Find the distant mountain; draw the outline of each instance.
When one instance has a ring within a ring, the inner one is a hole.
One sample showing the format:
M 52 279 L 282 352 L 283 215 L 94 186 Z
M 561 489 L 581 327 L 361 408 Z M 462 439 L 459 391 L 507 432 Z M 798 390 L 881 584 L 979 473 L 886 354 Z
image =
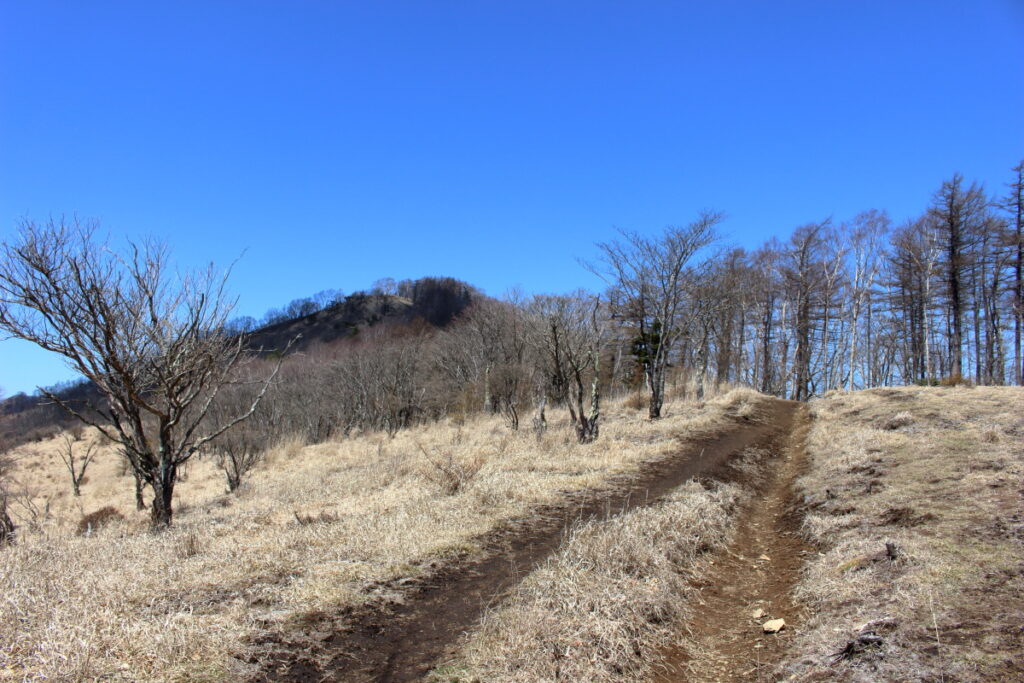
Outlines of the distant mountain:
M 291 340 L 297 339 L 291 350 L 301 350 L 317 344 L 326 344 L 357 336 L 361 330 L 380 325 L 402 325 L 421 321 L 432 327 L 443 327 L 456 318 L 474 301 L 484 295 L 470 285 L 452 278 L 430 278 L 397 284 L 397 293 L 372 293 L 358 292 L 317 312 L 265 326 L 248 334 L 247 345 L 254 350 L 267 352 L 284 349 Z
M 474 287 L 457 279 L 445 277 L 428 277 L 413 281 L 408 280 L 395 284 L 395 293 L 375 292 L 357 292 L 314 313 L 284 320 L 257 329 L 247 334 L 246 343 L 250 349 L 266 354 L 286 348 L 290 340 L 296 340 L 290 350 L 299 351 L 315 345 L 337 343 L 343 340 L 357 338 L 360 332 L 371 327 L 404 328 L 417 322 L 436 328 L 443 327 L 455 319 L 475 301 L 485 296 Z M 42 438 L 74 424 L 75 420 L 60 408 L 39 397 L 21 393 L 0 401 L 0 448 L 11 447 Z M 96 402 L 100 397 L 91 383 L 78 382 L 58 390 L 58 395 L 80 407 L 88 401 Z

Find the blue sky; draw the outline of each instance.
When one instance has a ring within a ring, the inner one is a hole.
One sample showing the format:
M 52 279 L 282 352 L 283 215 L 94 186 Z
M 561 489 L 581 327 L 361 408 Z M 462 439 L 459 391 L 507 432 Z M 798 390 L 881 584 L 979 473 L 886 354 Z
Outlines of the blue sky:
M 957 170 L 999 192 L 1024 152 L 1024 3 L 1019 0 L 946 1 L 672 2 L 60 2 L 0 0 L 0 238 L 8 237 L 19 219 L 68 214 L 97 218 L 115 238 L 162 235 L 183 266 L 240 259 L 232 280 L 242 314 L 260 315 L 268 308 L 325 288 L 360 290 L 379 278 L 451 274 L 496 295 L 517 284 L 530 293 L 598 285 L 576 262 L 620 227 L 652 232 L 691 219 L 703 207 L 725 211 L 728 239 L 747 247 L 828 215 L 841 221 L 866 208 L 887 209 L 897 221 L 921 211 L 939 184 Z M 70 377 L 59 361 L 18 342 L 0 341 L 0 385 L 8 394 Z

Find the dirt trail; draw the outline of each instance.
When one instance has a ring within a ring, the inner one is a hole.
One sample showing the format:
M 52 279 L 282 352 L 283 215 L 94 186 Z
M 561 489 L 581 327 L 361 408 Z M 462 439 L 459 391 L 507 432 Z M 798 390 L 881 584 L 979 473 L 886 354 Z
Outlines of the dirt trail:
M 794 508 L 793 483 L 805 466 L 806 455 L 803 446 L 809 427 L 809 416 L 805 405 L 798 408 L 788 442 L 783 443 L 757 486 L 757 493 L 742 512 L 734 541 L 714 557 L 715 568 L 701 588 L 701 604 L 685 635 L 687 646 L 662 653 L 668 670 L 655 678 L 655 683 L 771 681 L 774 668 L 782 659 L 794 634 L 800 626 L 802 616 L 792 597 L 792 590 L 798 580 L 805 553 L 811 549 L 799 535 L 799 515 Z M 785 628 L 777 634 L 766 634 L 762 628 L 763 621 L 785 619 Z M 758 609 L 765 613 L 755 618 Z
M 259 681 L 339 681 L 399 683 L 419 680 L 433 667 L 452 652 L 460 636 L 473 628 L 487 607 L 503 597 L 522 578 L 557 549 L 569 527 L 578 520 L 615 515 L 651 503 L 693 477 L 722 476 L 729 459 L 749 447 L 769 445 L 788 434 L 795 404 L 772 400 L 763 404 L 754 420 L 739 418 L 719 433 L 688 441 L 677 454 L 648 464 L 632 477 L 621 479 L 608 489 L 570 496 L 564 504 L 543 509 L 532 517 L 507 524 L 484 539 L 485 559 L 457 563 L 404 590 L 404 601 L 315 618 L 304 631 L 275 634 L 261 644 Z

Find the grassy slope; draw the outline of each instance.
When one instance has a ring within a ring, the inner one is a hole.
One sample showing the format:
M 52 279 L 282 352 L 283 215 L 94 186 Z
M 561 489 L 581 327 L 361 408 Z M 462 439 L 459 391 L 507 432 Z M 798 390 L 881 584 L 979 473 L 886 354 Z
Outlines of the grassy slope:
M 18 544 L 0 555 L 0 677 L 119 678 L 134 680 L 214 680 L 245 675 L 247 644 L 262 632 L 300 622 L 308 613 L 380 599 L 383 582 L 428 571 L 435 562 L 476 550 L 475 538 L 507 519 L 528 514 L 533 506 L 560 500 L 564 491 L 603 486 L 612 475 L 635 470 L 642 462 L 674 451 L 677 438 L 724 424 L 734 404 L 724 400 L 703 405 L 671 404 L 668 418 L 653 424 L 625 405 L 612 405 L 597 444 L 577 446 L 566 423 L 556 423 L 539 443 L 528 433 L 509 433 L 496 418 L 482 418 L 463 425 L 438 425 L 409 430 L 390 440 L 378 434 L 308 447 L 282 443 L 237 495 L 224 495 L 223 481 L 209 460 L 195 461 L 180 487 L 175 528 L 158 536 L 146 532 L 147 514 L 134 511 L 131 477 L 122 474 L 115 455 L 107 451 L 92 467 L 81 499 L 73 499 L 53 441 L 22 452 L 16 478 L 34 495 L 35 522 L 24 505 L 14 509 L 23 525 Z M 445 495 L 435 480 L 437 472 L 422 451 L 434 458 L 481 465 L 475 477 L 455 495 Z M 113 504 L 125 518 L 85 538 L 73 531 L 82 514 Z
M 809 608 L 808 626 L 798 637 L 784 674 L 794 680 L 863 681 L 893 680 L 956 681 L 1020 680 L 1024 673 L 1021 642 L 1024 609 L 1024 390 L 1017 388 L 901 388 L 832 395 L 812 403 L 816 418 L 809 440 L 811 470 L 797 483 L 808 509 L 804 532 L 822 551 L 807 566 L 797 595 Z M 862 634 L 882 637 L 881 645 L 857 644 L 851 654 L 833 663 L 834 656 Z M 887 559 L 885 542 L 898 546 L 897 560 Z

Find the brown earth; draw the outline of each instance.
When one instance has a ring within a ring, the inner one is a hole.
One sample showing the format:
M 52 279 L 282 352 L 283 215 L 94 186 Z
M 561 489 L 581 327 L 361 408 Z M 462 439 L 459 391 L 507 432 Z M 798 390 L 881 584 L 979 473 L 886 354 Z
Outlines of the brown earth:
M 810 426 L 807 406 L 796 408 L 795 424 L 789 436 L 753 487 L 756 492 L 740 514 L 737 531 L 731 544 L 717 553 L 713 560 L 715 568 L 700 587 L 698 614 L 688 626 L 683 645 L 663 653 L 666 671 L 655 678 L 655 683 L 769 681 L 801 624 L 802 612 L 791 596 L 810 547 L 799 534 L 800 516 L 795 507 L 793 484 L 806 466 L 804 443 Z M 782 618 L 786 625 L 779 633 L 764 633 L 762 623 Z
M 611 488 L 568 496 L 564 504 L 542 508 L 529 518 L 512 521 L 487 536 L 480 545 L 487 550 L 482 558 L 468 558 L 442 567 L 423 580 L 401 580 L 383 588 L 395 597 L 354 610 L 312 615 L 299 628 L 272 634 L 258 644 L 259 681 L 372 681 L 376 683 L 397 683 L 419 680 L 454 651 L 460 636 L 474 627 L 487 607 L 500 599 L 520 580 L 558 548 L 569 526 L 581 520 L 613 516 L 651 503 L 693 477 L 710 478 L 726 476 L 729 460 L 751 447 L 771 448 L 788 439 L 797 404 L 781 401 L 765 401 L 752 419 L 737 417 L 729 428 L 687 441 L 676 454 L 646 464 L 638 474 L 620 479 Z M 781 565 L 798 563 L 798 548 L 791 553 L 773 551 Z M 769 507 L 783 517 L 785 487 L 777 492 L 778 504 L 768 503 Z M 778 532 L 766 516 L 762 526 L 770 535 Z M 786 609 L 780 598 L 779 609 Z

